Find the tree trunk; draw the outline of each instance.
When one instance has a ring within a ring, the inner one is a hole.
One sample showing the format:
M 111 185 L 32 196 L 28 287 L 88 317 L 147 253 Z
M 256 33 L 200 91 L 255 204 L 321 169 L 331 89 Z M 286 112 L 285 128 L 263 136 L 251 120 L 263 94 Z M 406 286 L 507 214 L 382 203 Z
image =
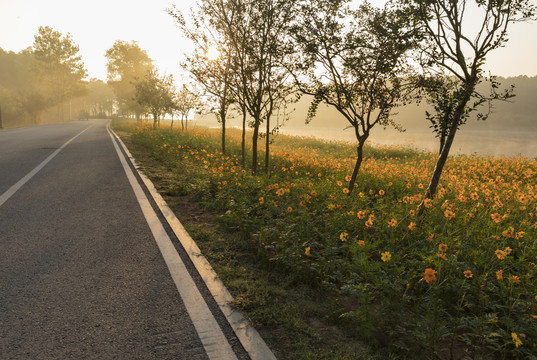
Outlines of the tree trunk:
M 2 120 L 2 113 L 1 104 L 0 107 L 0 129 L 4 128 L 3 127 Z
M 153 114 L 154 121 L 153 125 L 153 129 L 156 129 L 157 128 L 158 118 L 157 114 Z
M 222 144 L 222 152 L 225 156 L 226 152 L 226 114 L 225 103 L 223 100 L 220 107 L 220 118 L 222 126 L 222 140 L 221 138 Z
M 181 126 L 183 132 L 185 130 L 184 123 L 184 114 L 182 114 L 181 117 Z
M 267 116 L 266 123 L 266 134 L 265 153 L 265 165 L 264 169 L 265 173 L 268 173 L 269 161 L 270 155 L 269 150 L 270 152 L 270 116 Z
M 173 129 L 174 117 L 172 112 L 171 117 L 171 124 L 170 129 Z
M 357 157 L 354 169 L 350 180 L 348 185 L 349 195 L 352 193 L 358 173 L 359 173 L 360 168 L 363 158 L 363 147 L 367 139 L 368 135 L 358 139 L 359 143 L 357 147 Z
M 242 121 L 242 139 L 241 143 L 242 157 L 242 163 L 243 169 L 245 166 L 245 146 L 246 136 L 245 138 L 246 130 L 246 109 L 244 105 L 242 107 L 243 118 Z
M 468 102 L 475 87 L 475 82 L 468 85 L 464 96 L 459 103 L 452 118 L 450 126 L 439 156 L 432 176 L 424 197 L 418 208 L 417 212 L 418 216 L 423 214 L 424 209 L 424 204 L 426 199 L 432 199 L 435 194 L 444 167 L 449 155 L 450 150 L 462 116 Z
M 258 142 L 259 126 L 260 125 L 258 120 L 255 120 L 254 129 L 252 139 L 252 174 L 255 175 L 257 171 L 257 146 Z

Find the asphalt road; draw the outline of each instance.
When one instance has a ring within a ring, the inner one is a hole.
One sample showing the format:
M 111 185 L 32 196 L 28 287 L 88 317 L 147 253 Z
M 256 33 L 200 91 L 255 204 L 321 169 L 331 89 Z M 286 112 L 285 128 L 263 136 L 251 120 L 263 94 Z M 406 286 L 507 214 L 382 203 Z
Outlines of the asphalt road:
M 0 359 L 209 359 L 168 270 L 130 186 L 103 119 L 3 131 L 0 132 L 0 196 L 11 190 L 10 196 L 0 205 Z M 14 192 L 13 186 L 49 157 L 55 154 L 44 166 Z

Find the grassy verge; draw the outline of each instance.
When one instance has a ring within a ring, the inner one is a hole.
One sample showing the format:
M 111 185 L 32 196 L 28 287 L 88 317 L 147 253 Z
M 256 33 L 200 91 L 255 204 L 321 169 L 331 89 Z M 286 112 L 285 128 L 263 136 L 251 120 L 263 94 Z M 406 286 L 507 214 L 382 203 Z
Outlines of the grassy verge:
M 458 359 L 531 358 L 536 356 L 537 328 L 537 289 L 535 281 L 537 210 L 537 164 L 531 160 L 460 157 L 450 159 L 438 197 L 428 204 L 426 214 L 418 219 L 414 213 L 435 163 L 434 155 L 400 148 L 368 148 L 357 188 L 351 196 L 346 195 L 344 185 L 353 165 L 353 149 L 348 145 L 311 139 L 279 136 L 273 146 L 269 175 L 252 176 L 240 166 L 240 140 L 238 132 L 229 131 L 227 155 L 221 155 L 218 130 L 194 129 L 185 132 L 114 123 L 116 129 L 204 252 L 236 299 L 235 306 L 247 314 L 280 359 L 380 359 L 393 358 Z

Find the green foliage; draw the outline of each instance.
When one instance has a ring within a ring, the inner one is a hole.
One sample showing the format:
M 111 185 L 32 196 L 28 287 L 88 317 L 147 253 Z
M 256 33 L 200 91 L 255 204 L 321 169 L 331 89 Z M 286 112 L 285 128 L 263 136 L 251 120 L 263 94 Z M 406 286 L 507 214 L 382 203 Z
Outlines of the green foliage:
M 174 99 L 175 93 L 173 78 L 171 75 L 165 75 L 161 76 L 155 71 L 150 71 L 141 79 L 135 83 L 135 99 L 142 109 L 152 114 L 154 121 L 154 128 L 160 120 L 160 117 L 166 113 L 171 113 L 176 106 Z
M 215 131 L 195 129 L 185 132 L 156 130 L 139 127 L 131 137 L 135 143 L 146 148 L 153 157 L 182 173 L 180 191 L 194 194 L 210 209 L 219 214 L 221 227 L 233 232 L 239 231 L 259 259 L 274 271 L 293 278 L 295 282 L 354 298 L 355 305 L 341 314 L 341 321 L 350 322 L 364 340 L 376 346 L 380 355 L 419 359 L 459 357 L 497 359 L 534 357 L 537 340 L 536 299 L 537 169 L 536 162 L 524 159 L 501 159 L 470 157 L 452 158 L 448 169 L 450 176 L 439 186 L 438 197 L 425 203 L 429 210 L 419 219 L 415 214 L 416 206 L 423 199 L 422 192 L 435 159 L 433 154 L 388 147 L 368 151 L 373 155 L 365 161 L 354 196 L 346 195 L 343 183 L 351 170 L 353 150 L 347 145 L 279 136 L 272 149 L 273 157 L 270 176 L 252 176 L 240 166 L 239 134 L 231 131 L 227 156 L 219 152 L 219 134 Z
M 86 76 L 86 70 L 79 54 L 79 47 L 73 41 L 69 34 L 63 35 L 49 27 L 40 27 L 36 36 L 33 48 L 29 48 L 18 53 L 6 52 L 0 49 L 0 103 L 2 107 L 3 125 L 8 127 L 69 120 L 65 113 L 65 103 L 72 102 L 72 109 L 76 112 L 85 105 L 77 103 L 77 99 L 86 94 L 86 84 L 83 80 Z M 57 107 L 53 112 L 52 107 Z
M 142 110 L 139 104 L 135 99 L 135 82 L 143 78 L 148 73 L 154 70 L 153 64 L 146 51 L 140 48 L 136 41 L 129 42 L 117 40 L 112 47 L 106 51 L 108 84 L 112 87 L 119 103 L 120 110 L 125 114 L 134 113 L 138 116 Z

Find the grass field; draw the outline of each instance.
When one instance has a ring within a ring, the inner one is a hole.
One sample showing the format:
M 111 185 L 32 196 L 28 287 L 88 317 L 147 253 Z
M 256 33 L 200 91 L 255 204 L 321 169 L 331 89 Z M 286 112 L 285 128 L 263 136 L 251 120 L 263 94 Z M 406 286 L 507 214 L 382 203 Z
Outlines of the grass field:
M 353 167 L 355 150 L 347 144 L 278 135 L 271 149 L 271 161 L 268 174 L 252 175 L 240 165 L 240 131 L 228 130 L 228 155 L 222 155 L 219 130 L 195 128 L 185 132 L 117 122 L 113 128 L 121 134 L 147 173 L 154 181 L 236 298 L 235 306 L 247 313 L 280 359 L 486 359 L 537 358 L 537 284 L 535 280 L 537 256 L 537 162 L 522 158 L 490 158 L 460 156 L 449 159 L 436 199 L 426 203 L 426 213 L 418 218 L 415 213 L 435 164 L 436 155 L 403 148 L 386 147 L 365 149 L 365 159 L 353 194 L 347 196 L 345 186 Z

